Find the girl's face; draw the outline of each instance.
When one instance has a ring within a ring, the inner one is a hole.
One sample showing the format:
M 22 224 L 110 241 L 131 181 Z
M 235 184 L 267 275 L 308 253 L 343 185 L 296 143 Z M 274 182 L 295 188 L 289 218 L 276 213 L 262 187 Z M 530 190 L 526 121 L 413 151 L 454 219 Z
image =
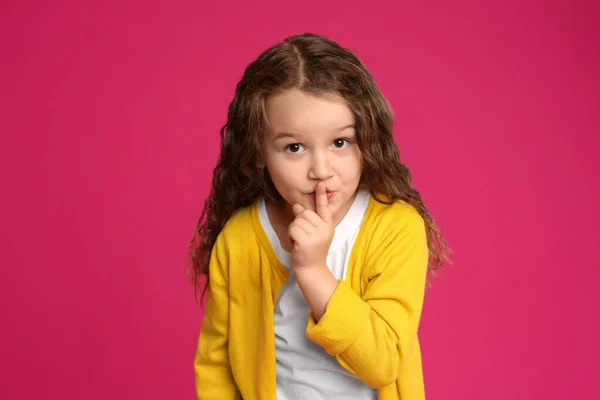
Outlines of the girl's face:
M 322 180 L 326 185 L 330 206 L 335 224 L 339 223 L 349 209 L 356 195 L 362 171 L 362 154 L 356 142 L 355 117 L 344 99 L 338 96 L 321 96 L 297 90 L 290 90 L 267 97 L 266 112 L 268 123 L 268 129 L 264 136 L 264 151 L 265 165 L 276 189 L 286 202 L 286 208 L 291 219 L 291 206 L 296 203 L 315 211 L 315 202 L 314 193 L 316 184 Z

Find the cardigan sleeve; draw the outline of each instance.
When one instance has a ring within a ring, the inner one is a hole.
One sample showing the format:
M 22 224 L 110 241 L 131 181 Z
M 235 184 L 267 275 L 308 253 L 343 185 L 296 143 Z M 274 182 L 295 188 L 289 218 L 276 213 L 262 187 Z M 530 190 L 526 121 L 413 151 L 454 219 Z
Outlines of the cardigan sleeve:
M 232 374 L 229 359 L 228 342 L 229 334 L 228 330 L 229 324 L 229 298 L 227 278 L 227 252 L 223 241 L 220 236 L 216 242 L 211 253 L 209 272 L 209 286 L 207 292 L 205 313 L 202 324 L 194 363 L 197 400 L 224 400 L 241 398 Z
M 311 313 L 306 332 L 308 338 L 320 345 L 332 356 L 336 356 L 340 364 L 370 386 L 376 388 L 384 387 L 397 380 L 404 365 L 409 359 L 417 341 L 417 332 L 423 303 L 428 261 L 428 247 L 424 222 L 415 209 L 402 207 L 404 211 L 387 219 L 385 224 L 381 224 L 369 245 L 369 252 L 362 267 L 367 274 L 368 282 L 361 298 L 344 280 L 338 280 L 338 286 L 329 301 L 325 313 L 317 324 Z

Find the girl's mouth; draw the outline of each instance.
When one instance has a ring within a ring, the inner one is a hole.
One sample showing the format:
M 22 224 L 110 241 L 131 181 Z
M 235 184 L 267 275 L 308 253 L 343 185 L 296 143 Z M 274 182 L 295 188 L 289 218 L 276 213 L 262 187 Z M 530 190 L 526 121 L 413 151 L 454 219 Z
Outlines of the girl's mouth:
M 326 191 L 327 199 L 330 200 L 334 196 L 336 192 L 330 191 Z M 315 192 L 313 192 L 308 195 L 312 198 L 313 201 L 316 201 L 316 196 Z

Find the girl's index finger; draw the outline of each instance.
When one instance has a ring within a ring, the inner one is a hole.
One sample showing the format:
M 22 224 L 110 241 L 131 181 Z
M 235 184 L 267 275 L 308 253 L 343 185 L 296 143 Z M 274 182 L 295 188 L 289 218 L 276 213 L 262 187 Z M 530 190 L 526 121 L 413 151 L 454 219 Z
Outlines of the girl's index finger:
M 317 214 L 327 223 L 331 223 L 332 219 L 331 211 L 330 211 L 328 198 L 327 197 L 326 186 L 323 182 L 319 182 L 315 187 L 316 209 Z

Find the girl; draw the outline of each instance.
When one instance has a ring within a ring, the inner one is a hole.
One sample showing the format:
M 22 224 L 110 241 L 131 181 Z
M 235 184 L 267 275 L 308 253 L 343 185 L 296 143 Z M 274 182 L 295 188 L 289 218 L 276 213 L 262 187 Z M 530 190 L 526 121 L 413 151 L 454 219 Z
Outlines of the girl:
M 373 79 L 355 55 L 326 38 L 310 34 L 296 35 L 262 53 L 245 71 L 229 107 L 227 123 L 221 131 L 221 154 L 214 172 L 211 190 L 190 247 L 192 281 L 206 293 L 206 309 L 195 359 L 197 399 L 278 399 L 411 400 L 424 398 L 420 348 L 417 336 L 428 267 L 435 270 L 445 259 L 446 247 L 418 192 L 412 187 L 409 170 L 399 162 L 399 153 L 392 135 L 392 113 Z

